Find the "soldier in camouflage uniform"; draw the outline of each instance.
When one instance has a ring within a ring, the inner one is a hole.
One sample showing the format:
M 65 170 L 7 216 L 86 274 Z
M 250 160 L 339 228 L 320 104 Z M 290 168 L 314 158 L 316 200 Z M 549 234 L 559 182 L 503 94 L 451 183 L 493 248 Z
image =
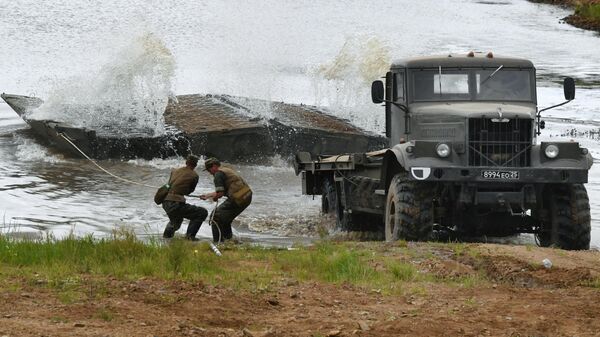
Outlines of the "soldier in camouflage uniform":
M 187 204 L 184 195 L 189 195 L 195 190 L 199 177 L 195 170 L 198 161 L 198 157 L 191 155 L 186 158 L 186 166 L 173 170 L 169 180 L 170 189 L 162 205 L 170 220 L 165 229 L 163 236 L 165 238 L 172 238 L 174 234 L 180 227 L 184 218 L 190 219 L 186 234 L 186 239 L 197 241 L 196 235 L 202 223 L 206 218 L 208 214 L 207 210 L 202 207 Z
M 246 182 L 237 172 L 230 168 L 222 166 L 218 159 L 214 158 L 210 158 L 205 161 L 205 170 L 214 176 L 215 192 L 199 196 L 202 200 L 211 199 L 215 201 L 224 196 L 228 198 L 220 204 L 214 212 L 213 220 L 216 224 L 211 223 L 213 235 L 213 240 L 216 242 L 232 239 L 232 233 L 231 224 L 235 218 L 249 206 L 252 200 L 252 191 Z

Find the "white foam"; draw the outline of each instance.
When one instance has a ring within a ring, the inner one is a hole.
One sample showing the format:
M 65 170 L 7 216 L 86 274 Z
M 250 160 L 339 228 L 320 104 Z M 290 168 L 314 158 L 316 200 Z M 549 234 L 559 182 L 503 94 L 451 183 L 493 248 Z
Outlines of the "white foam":
M 46 146 L 40 145 L 30 138 L 23 137 L 17 134 L 13 135 L 17 147 L 15 155 L 19 161 L 36 162 L 56 163 L 65 162 L 64 157 L 49 152 Z
M 140 158 L 128 160 L 128 164 L 140 166 L 147 166 L 163 170 L 164 169 L 168 169 L 181 166 L 185 163 L 185 159 L 181 157 L 172 157 L 164 159 L 158 158 L 154 158 L 150 160 L 142 159 Z

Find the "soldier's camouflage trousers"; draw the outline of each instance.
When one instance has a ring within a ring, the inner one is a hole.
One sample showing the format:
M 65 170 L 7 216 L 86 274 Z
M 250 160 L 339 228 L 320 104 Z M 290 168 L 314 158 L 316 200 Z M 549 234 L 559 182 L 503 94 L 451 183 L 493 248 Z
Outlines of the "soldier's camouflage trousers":
M 250 205 L 252 198 L 250 197 L 246 204 L 239 206 L 232 201 L 227 199 L 214 210 L 214 214 L 212 219 L 218 226 L 211 224 L 211 227 L 213 235 L 213 240 L 216 244 L 221 241 L 232 239 L 232 230 L 231 225 L 234 219 L 246 209 Z
M 188 204 L 183 202 L 168 201 L 164 201 L 162 205 L 170 220 L 165 229 L 162 237 L 169 238 L 173 237 L 175 232 L 180 228 L 184 218 L 190 220 L 185 237 L 189 239 L 194 239 L 202 223 L 206 218 L 208 214 L 207 210 L 205 208 Z

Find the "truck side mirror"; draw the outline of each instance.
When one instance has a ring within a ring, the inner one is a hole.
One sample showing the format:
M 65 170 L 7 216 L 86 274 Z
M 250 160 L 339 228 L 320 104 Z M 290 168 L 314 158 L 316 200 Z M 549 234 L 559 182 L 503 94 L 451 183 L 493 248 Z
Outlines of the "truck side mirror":
M 542 129 L 543 121 L 540 121 L 541 116 L 541 112 L 561 106 L 567 104 L 575 98 L 575 83 L 574 79 L 570 77 L 566 77 L 563 84 L 564 90 L 564 96 L 566 100 L 565 102 L 555 105 L 539 110 L 536 116 L 537 120 L 537 135 L 541 134 L 540 129 Z
M 384 100 L 384 85 L 382 81 L 378 80 L 372 83 L 371 90 L 371 94 L 373 103 L 378 104 L 383 102 Z
M 566 77 L 564 80 L 564 95 L 566 100 L 570 101 L 574 99 L 575 97 L 575 83 L 574 79 L 570 77 Z

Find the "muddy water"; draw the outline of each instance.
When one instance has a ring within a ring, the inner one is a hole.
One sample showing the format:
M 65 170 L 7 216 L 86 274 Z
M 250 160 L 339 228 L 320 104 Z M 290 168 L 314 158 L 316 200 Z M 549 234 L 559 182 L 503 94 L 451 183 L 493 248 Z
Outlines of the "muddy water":
M 298 1 L 248 1 L 236 4 L 219 1 L 104 1 L 91 6 L 89 1 L 57 1 L 47 4 L 26 0 L 0 1 L 0 32 L 4 37 L 0 55 L 0 91 L 21 94 L 33 94 L 60 103 L 76 97 L 86 100 L 102 94 L 116 102 L 129 98 L 152 98 L 156 95 L 192 93 L 224 93 L 291 102 L 324 105 L 368 130 L 383 132 L 382 109 L 369 103 L 369 84 L 391 60 L 409 56 L 477 50 L 531 58 L 538 68 L 540 108 L 561 102 L 562 89 L 556 84 L 565 76 L 574 76 L 580 84 L 575 102 L 545 114 L 554 117 L 540 139 L 573 138 L 585 144 L 600 159 L 599 127 L 600 111 L 599 36 L 558 22 L 568 13 L 563 9 L 516 0 L 494 1 L 381 1 L 367 5 L 360 1 L 329 1 L 325 3 Z M 151 202 L 152 189 L 124 184 L 94 169 L 86 160 L 66 159 L 36 142 L 27 126 L 4 104 L 0 104 L 0 210 L 2 231 L 30 233 L 49 232 L 59 236 L 68 233 L 106 235 L 118 225 L 130 228 L 140 235 L 159 234 L 164 224 L 162 210 Z M 281 236 L 313 231 L 318 221 L 319 201 L 301 195 L 299 180 L 282 159 L 272 159 L 259 166 L 238 167 L 257 192 L 253 205 L 240 218 L 236 228 L 243 235 L 259 240 L 285 240 Z M 150 161 L 107 161 L 99 163 L 120 176 L 147 184 L 160 185 L 171 167 L 180 166 L 181 158 Z M 595 165 L 590 174 L 589 190 L 592 209 L 592 246 L 600 248 L 600 167 Z M 118 125 L 124 116 L 65 115 L 51 110 L 43 112 L 64 120 L 93 120 Z M 201 175 L 200 191 L 210 190 L 209 176 Z M 137 116 L 160 129 L 160 120 Z M 196 200 L 192 201 L 210 209 L 213 205 Z M 150 36 L 153 43 L 136 43 Z M 268 116 L 268 108 L 261 108 L 258 113 Z M 126 111 L 128 117 L 145 111 Z M 209 236 L 205 227 L 200 234 Z

